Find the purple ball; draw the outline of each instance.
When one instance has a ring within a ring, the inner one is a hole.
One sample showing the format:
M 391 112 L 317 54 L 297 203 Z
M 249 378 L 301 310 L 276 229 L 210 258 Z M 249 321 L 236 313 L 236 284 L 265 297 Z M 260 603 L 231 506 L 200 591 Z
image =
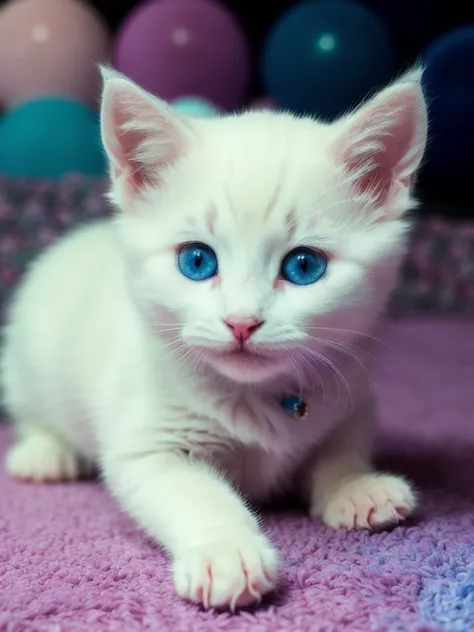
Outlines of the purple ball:
M 140 5 L 128 15 L 120 29 L 115 42 L 114 63 L 116 68 L 155 95 L 170 101 L 191 94 L 207 99 L 222 109 L 232 109 L 240 105 L 245 98 L 251 76 L 251 54 L 247 40 L 238 22 L 225 7 L 212 0 L 153 0 Z

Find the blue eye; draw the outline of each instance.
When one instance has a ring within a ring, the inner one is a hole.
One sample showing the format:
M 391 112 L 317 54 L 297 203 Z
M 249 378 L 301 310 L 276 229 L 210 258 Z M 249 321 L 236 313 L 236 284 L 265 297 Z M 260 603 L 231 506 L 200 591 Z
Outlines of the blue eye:
M 312 249 L 303 247 L 299 247 L 289 252 L 284 258 L 281 265 L 281 273 L 282 278 L 291 283 L 297 285 L 309 285 L 318 281 L 325 273 L 327 266 L 327 258 L 321 253 Z
M 217 257 L 214 251 L 208 245 L 196 242 L 185 244 L 179 249 L 177 257 L 177 265 L 181 273 L 190 280 L 197 281 L 204 281 L 216 275 L 218 270 L 218 266 Z

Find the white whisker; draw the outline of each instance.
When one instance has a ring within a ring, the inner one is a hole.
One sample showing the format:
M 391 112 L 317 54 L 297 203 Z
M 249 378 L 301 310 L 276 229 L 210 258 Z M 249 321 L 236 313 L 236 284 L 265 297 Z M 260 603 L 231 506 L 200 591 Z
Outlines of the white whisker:
M 322 353 L 318 352 L 313 349 L 306 347 L 302 345 L 296 345 L 301 349 L 311 356 L 315 358 L 316 360 L 321 361 L 329 367 L 334 374 L 336 378 L 339 378 L 340 382 L 336 379 L 337 386 L 341 382 L 344 386 L 346 390 L 349 400 L 350 409 L 352 410 L 354 406 L 354 401 L 351 389 L 349 383 L 346 378 L 342 372 L 338 367 L 332 360 Z M 339 394 L 339 387 L 338 392 Z
M 334 350 L 347 355 L 355 361 L 363 370 L 367 378 L 369 384 L 371 384 L 371 380 L 370 375 L 364 363 L 357 353 L 355 349 L 349 345 L 343 343 L 332 341 L 317 337 L 307 335 L 310 339 L 315 341 Z M 367 352 L 367 356 L 368 355 L 375 360 L 377 359 Z M 362 351 L 365 353 L 365 350 Z
M 400 357 L 406 360 L 406 356 L 405 356 L 398 350 L 394 347 L 390 345 L 383 340 L 365 332 L 358 331 L 349 329 L 321 326 L 310 326 L 306 329 L 314 330 L 318 330 L 324 332 L 329 332 L 344 333 L 353 335 L 368 339 L 372 341 L 385 347 L 392 352 L 398 353 Z

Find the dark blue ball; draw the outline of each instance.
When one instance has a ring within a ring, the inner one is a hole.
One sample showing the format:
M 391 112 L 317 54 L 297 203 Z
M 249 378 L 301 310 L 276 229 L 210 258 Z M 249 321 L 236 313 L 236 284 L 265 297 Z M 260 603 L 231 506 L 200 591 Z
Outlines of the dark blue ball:
M 0 172 L 14 177 L 57 178 L 71 172 L 95 176 L 105 175 L 106 169 L 105 155 L 101 143 L 98 115 L 81 103 L 58 97 L 50 97 L 28 102 L 16 107 L 5 114 L 0 121 Z
M 270 31 L 264 46 L 261 62 L 261 71 L 266 92 L 282 106 L 300 114 L 314 114 L 329 120 L 342 114 L 365 98 L 373 89 L 388 82 L 396 72 L 394 49 L 386 27 L 369 9 L 356 2 L 348 0 L 318 0 L 301 3 L 290 9 L 278 20 Z
M 425 69 L 423 80 L 424 90 L 428 101 L 429 113 L 429 141 L 425 161 L 424 174 L 439 186 L 455 190 L 470 187 L 474 173 L 474 25 L 452 31 L 433 42 L 423 54 Z

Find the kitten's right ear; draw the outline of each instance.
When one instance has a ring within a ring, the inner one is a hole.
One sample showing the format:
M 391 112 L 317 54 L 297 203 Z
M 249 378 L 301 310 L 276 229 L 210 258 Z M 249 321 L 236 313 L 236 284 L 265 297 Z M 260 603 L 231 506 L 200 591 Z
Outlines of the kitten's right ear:
M 368 196 L 372 203 L 366 208 L 376 208 L 378 215 L 383 218 L 388 210 L 392 217 L 404 213 L 409 205 L 409 192 L 423 156 L 427 140 L 427 128 L 428 124 L 427 107 L 422 88 L 422 70 L 418 68 L 407 73 L 340 122 L 335 123 L 336 139 L 335 148 L 338 161 L 343 164 L 354 186 L 359 192 Z
M 102 67 L 103 89 L 101 109 L 101 128 L 102 142 L 109 159 L 112 181 L 124 187 L 126 196 L 136 196 L 145 186 L 159 186 L 161 171 L 180 158 L 186 151 L 193 139 L 193 132 L 183 119 L 165 102 L 156 98 L 118 72 L 106 67 Z

